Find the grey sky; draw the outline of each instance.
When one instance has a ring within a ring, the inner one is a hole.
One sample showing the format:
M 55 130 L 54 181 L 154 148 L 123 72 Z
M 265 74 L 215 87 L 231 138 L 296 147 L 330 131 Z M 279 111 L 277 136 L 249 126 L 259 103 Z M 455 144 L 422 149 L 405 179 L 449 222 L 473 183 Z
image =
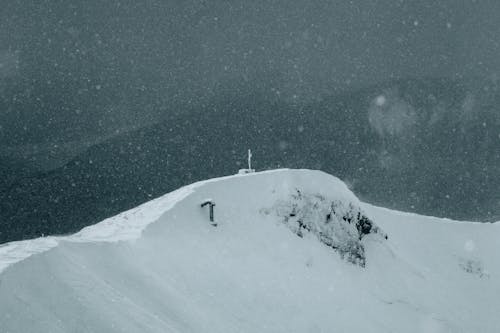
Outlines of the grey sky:
M 496 76 L 500 71 L 500 3 L 495 1 L 312 1 L 306 0 L 246 1 L 123 1 L 10 1 L 0 9 L 0 147 L 45 142 L 91 139 L 132 127 L 158 121 L 162 114 L 181 104 L 202 102 L 242 81 L 271 90 L 280 98 L 302 101 L 350 88 L 397 78 L 428 77 Z

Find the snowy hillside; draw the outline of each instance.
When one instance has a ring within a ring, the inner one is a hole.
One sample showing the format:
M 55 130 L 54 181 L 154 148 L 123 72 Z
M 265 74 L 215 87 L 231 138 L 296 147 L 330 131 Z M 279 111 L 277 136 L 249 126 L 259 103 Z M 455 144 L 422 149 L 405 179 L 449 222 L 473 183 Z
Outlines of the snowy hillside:
M 0 332 L 439 332 L 498 332 L 500 325 L 500 260 L 500 224 L 464 223 L 392 211 L 360 203 L 340 180 L 319 171 L 299 170 L 277 170 L 267 172 L 219 178 L 190 185 L 69 236 L 44 238 L 0 245 Z M 200 207 L 206 200 L 213 202 L 216 227 L 209 222 L 209 206 Z

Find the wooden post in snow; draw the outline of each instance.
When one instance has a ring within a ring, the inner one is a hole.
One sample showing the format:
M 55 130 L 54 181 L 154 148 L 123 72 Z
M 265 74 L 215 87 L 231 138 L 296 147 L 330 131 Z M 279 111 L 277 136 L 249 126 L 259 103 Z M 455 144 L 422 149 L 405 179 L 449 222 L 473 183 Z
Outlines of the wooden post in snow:
M 217 226 L 217 224 L 218 223 L 214 222 L 214 209 L 215 203 L 210 199 L 206 199 L 201 205 L 202 208 L 208 205 L 209 205 L 209 217 L 210 221 L 213 226 Z

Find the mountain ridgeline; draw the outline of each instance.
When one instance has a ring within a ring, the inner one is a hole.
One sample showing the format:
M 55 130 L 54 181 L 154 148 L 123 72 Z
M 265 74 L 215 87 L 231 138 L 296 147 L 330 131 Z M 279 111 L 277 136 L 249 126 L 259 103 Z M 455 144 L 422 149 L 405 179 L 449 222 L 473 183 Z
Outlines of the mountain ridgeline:
M 67 236 L 40 238 L 0 245 L 0 331 L 5 332 L 182 332 L 409 332 L 497 332 L 499 326 L 500 262 L 497 257 L 500 247 L 500 223 L 466 223 L 394 211 L 360 202 L 342 181 L 321 171 L 311 170 L 278 169 L 201 181 L 178 189 Z M 207 207 L 199 207 L 207 199 L 216 204 L 215 227 L 210 221 Z
M 254 154 L 253 166 L 260 170 L 282 167 L 319 169 L 343 179 L 362 200 L 391 208 L 454 219 L 492 221 L 500 219 L 500 115 L 500 83 L 494 80 L 474 81 L 439 79 L 393 81 L 325 97 L 317 101 L 304 103 L 282 100 L 267 89 L 257 89 L 241 85 L 236 89 L 223 90 L 207 104 L 166 111 L 162 122 L 118 135 L 91 147 L 61 167 L 47 172 L 22 172 L 23 177 L 9 178 L 8 185 L 0 189 L 0 243 L 46 235 L 72 232 L 184 185 L 195 181 L 234 173 L 246 164 L 246 149 L 252 147 Z

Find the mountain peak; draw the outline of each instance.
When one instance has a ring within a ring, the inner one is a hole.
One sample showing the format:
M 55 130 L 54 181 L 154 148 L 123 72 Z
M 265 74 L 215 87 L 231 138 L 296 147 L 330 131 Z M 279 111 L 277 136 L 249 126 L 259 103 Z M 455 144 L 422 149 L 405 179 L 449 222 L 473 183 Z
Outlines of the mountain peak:
M 5 266 L 0 275 L 0 331 L 47 331 L 62 332 L 82 330 L 116 332 L 190 332 L 210 331 L 223 332 L 242 331 L 246 332 L 363 331 L 447 332 L 468 331 L 496 332 L 500 269 L 497 259 L 499 224 L 462 223 L 381 209 L 360 202 L 341 180 L 320 171 L 281 169 L 212 179 L 187 186 L 69 236 L 39 238 L 35 240 L 10 243 L 0 247 L 0 261 Z M 213 208 L 214 228 L 206 202 Z

